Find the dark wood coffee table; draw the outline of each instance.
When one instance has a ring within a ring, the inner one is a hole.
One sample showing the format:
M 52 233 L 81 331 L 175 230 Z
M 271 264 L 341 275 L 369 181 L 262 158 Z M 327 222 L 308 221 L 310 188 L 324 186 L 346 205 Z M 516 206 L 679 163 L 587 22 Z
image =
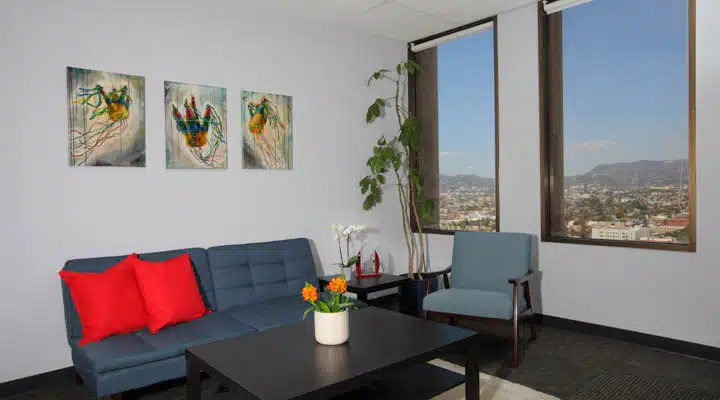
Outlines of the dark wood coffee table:
M 426 362 L 448 353 L 466 352 L 468 362 L 465 367 L 466 399 L 479 399 L 479 374 L 477 362 L 478 344 L 476 332 L 421 319 L 374 307 L 368 307 L 351 312 L 350 318 L 350 341 L 344 345 L 334 346 L 319 345 L 315 342 L 313 322 L 309 320 L 299 324 L 285 326 L 204 345 L 191 347 L 186 350 L 187 370 L 187 400 L 201 400 L 201 374 L 205 373 L 238 394 L 238 398 L 259 399 L 326 399 L 372 383 L 397 370 Z
M 398 287 L 404 282 L 410 279 L 406 277 L 388 274 L 381 274 L 377 277 L 354 278 L 351 280 L 347 281 L 347 291 L 357 295 L 358 300 L 365 302 L 367 302 L 367 294 L 387 289 Z M 322 292 L 327 284 L 334 278 L 341 275 L 332 275 L 318 278 L 320 289 Z

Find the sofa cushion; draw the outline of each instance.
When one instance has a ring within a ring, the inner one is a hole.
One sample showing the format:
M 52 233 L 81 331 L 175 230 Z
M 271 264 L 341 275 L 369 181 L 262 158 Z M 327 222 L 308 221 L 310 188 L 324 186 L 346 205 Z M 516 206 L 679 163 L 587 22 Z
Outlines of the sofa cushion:
M 468 289 L 464 289 L 451 288 L 434 292 L 425 297 L 423 303 L 424 310 L 437 312 L 488 318 L 510 319 L 512 315 L 512 296 L 506 293 Z M 523 312 L 526 308 L 525 300 L 521 296 L 520 301 L 520 312 Z
M 162 261 L 179 256 L 185 253 L 189 253 L 203 299 L 208 308 L 215 309 L 216 305 L 206 251 L 201 248 L 192 248 L 150 253 L 138 254 L 139 258 L 150 261 Z M 68 260 L 62 270 L 66 271 L 101 273 L 122 261 L 128 255 L 119 256 L 79 259 Z M 82 336 L 82 326 L 67 285 L 62 282 L 62 291 L 65 313 L 67 337 L 69 342 Z
M 99 373 L 131 367 L 177 356 L 182 355 L 187 347 L 208 343 L 256 331 L 256 329 L 236 319 L 225 313 L 217 312 L 189 322 L 166 328 L 153 335 L 146 329 L 130 334 L 113 336 L 98 342 L 92 343 L 79 347 L 76 340 L 71 343 L 74 354 L 74 359 L 84 367 Z
M 214 293 L 219 310 L 233 307 L 262 302 L 270 299 L 294 295 L 298 295 L 306 282 L 317 283 L 314 259 L 307 239 L 291 239 L 279 241 L 260 243 L 211 247 L 207 251 L 213 281 Z
M 301 322 L 303 313 L 309 306 L 299 295 L 295 295 L 270 300 L 265 302 L 233 307 L 223 312 L 242 322 L 247 324 L 258 330 L 264 330 L 275 327 L 285 325 Z

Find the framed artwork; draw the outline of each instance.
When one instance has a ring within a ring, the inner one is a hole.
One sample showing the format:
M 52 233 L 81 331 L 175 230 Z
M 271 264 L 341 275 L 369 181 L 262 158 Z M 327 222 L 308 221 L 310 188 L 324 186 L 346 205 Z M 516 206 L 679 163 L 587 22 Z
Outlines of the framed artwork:
M 166 169 L 227 169 L 227 146 L 226 135 L 227 119 L 226 88 L 197 85 L 165 81 L 165 101 L 166 151 Z
M 242 91 L 243 155 L 243 169 L 284 169 L 288 170 L 293 168 L 292 106 L 292 96 L 248 91 Z
M 68 153 L 70 166 L 99 166 L 144 167 L 146 146 L 145 141 L 145 81 L 144 77 L 71 67 L 67 67 L 68 120 Z

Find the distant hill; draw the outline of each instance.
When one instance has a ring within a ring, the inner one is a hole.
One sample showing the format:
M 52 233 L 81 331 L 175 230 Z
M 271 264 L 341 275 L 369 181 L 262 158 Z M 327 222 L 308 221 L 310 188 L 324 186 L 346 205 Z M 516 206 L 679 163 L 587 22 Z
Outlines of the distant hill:
M 565 185 L 590 184 L 596 184 L 616 187 L 657 185 L 658 186 L 688 184 L 688 160 L 642 160 L 628 163 L 600 164 L 585 174 L 565 177 Z M 473 175 L 457 175 L 453 176 L 440 174 L 440 190 L 445 193 L 462 189 L 467 190 L 482 188 L 489 191 L 495 191 L 495 179 Z
M 638 161 L 625 163 L 603 164 L 597 166 L 587 173 L 580 175 L 565 177 L 565 185 L 588 184 L 597 184 L 617 187 L 659 185 L 657 186 L 688 184 L 688 160 L 642 160 Z
M 486 191 L 494 192 L 495 186 L 495 179 L 493 178 L 482 177 L 475 175 L 457 175 L 453 176 L 441 174 L 439 179 L 440 185 L 440 191 L 446 193 L 452 191 L 457 191 L 461 189 L 468 190 L 478 189 L 482 188 Z

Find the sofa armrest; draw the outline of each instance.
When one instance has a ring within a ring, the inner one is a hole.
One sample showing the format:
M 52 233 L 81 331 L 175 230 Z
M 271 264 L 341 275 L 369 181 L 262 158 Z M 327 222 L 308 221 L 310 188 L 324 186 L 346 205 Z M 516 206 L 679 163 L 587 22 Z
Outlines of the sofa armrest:
M 532 270 L 527 273 L 526 274 L 519 277 L 508 279 L 508 283 L 515 285 L 518 285 L 529 281 L 534 272 Z

